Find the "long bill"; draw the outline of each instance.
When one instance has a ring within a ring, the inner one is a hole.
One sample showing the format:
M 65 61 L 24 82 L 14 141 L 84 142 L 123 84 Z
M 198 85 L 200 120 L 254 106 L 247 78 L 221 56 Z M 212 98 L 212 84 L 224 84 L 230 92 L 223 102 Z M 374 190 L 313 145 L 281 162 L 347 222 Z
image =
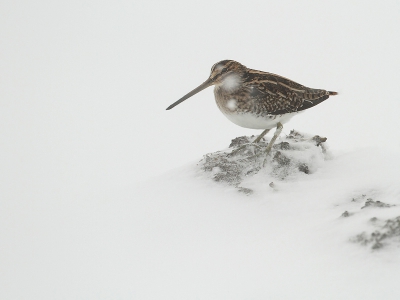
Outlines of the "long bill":
M 213 81 L 209 78 L 203 83 L 199 86 L 184 96 L 169 106 L 166 110 L 170 110 L 171 109 L 182 102 L 194 95 L 208 87 L 212 85 L 213 85 Z

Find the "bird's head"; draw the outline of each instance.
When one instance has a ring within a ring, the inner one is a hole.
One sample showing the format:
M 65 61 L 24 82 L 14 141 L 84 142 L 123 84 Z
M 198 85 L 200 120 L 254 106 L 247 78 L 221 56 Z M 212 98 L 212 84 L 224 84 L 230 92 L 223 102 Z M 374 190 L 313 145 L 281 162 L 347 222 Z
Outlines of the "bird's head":
M 212 66 L 210 76 L 206 81 L 174 103 L 167 108 L 167 110 L 171 109 L 185 100 L 196 94 L 206 88 L 210 86 L 215 85 L 216 87 L 231 91 L 237 89 L 241 83 L 242 76 L 247 68 L 239 63 L 235 61 L 231 60 L 224 60 L 217 63 Z
M 210 75 L 209 79 L 213 82 L 213 85 L 229 88 L 234 87 L 235 83 L 239 83 L 242 76 L 246 69 L 246 67 L 239 63 L 235 61 L 231 60 L 224 60 L 217 63 L 212 66 Z

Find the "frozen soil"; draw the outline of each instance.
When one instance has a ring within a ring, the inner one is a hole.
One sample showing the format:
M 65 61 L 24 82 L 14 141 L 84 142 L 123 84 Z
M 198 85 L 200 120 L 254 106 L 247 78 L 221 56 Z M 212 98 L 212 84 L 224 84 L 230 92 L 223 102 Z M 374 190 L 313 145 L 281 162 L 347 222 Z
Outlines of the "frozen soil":
M 370 218 L 370 223 L 377 229 L 370 233 L 362 232 L 350 240 L 371 247 L 371 249 L 376 250 L 388 245 L 397 244 L 400 242 L 400 216 L 385 220 L 378 219 L 377 217 Z
M 225 183 L 236 187 L 238 191 L 247 194 L 251 194 L 253 190 L 242 186 L 242 182 L 246 179 L 257 174 L 264 168 L 271 177 L 277 180 L 281 181 L 300 173 L 307 174 L 311 174 L 315 172 L 321 164 L 327 157 L 327 150 L 324 142 L 328 139 L 317 135 L 308 135 L 292 130 L 289 135 L 280 138 L 274 145 L 268 157 L 264 154 L 269 141 L 264 138 L 258 143 L 252 143 L 256 137 L 254 136 L 244 136 L 238 137 L 232 140 L 228 149 L 207 154 L 204 157 L 199 163 L 200 168 L 210 174 L 212 179 L 217 182 Z M 269 186 L 273 187 L 275 183 L 271 182 Z
M 377 250 L 389 246 L 399 246 L 400 238 L 400 216 L 390 218 L 378 217 L 374 216 L 364 223 L 366 230 L 351 238 L 350 241 L 369 247 L 373 250 Z M 363 194 L 357 197 L 351 199 L 352 202 L 359 203 L 359 208 L 351 212 L 345 211 L 341 216 L 346 218 L 362 213 L 361 210 L 372 210 L 376 214 L 380 213 L 383 210 L 398 206 L 394 204 L 389 204 L 375 199 L 371 197 L 367 197 L 367 194 Z

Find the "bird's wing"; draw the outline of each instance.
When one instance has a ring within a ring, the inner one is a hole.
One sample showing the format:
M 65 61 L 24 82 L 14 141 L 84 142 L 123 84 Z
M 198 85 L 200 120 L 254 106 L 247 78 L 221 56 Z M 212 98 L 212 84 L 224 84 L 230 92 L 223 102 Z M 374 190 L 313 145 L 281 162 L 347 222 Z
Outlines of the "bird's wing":
M 275 74 L 264 72 L 251 70 L 247 75 L 246 81 L 247 85 L 247 89 L 251 96 L 262 110 L 267 112 L 272 115 L 278 115 L 288 113 L 301 111 L 312 107 L 320 103 L 329 98 L 329 92 L 322 90 L 309 88 L 281 76 Z

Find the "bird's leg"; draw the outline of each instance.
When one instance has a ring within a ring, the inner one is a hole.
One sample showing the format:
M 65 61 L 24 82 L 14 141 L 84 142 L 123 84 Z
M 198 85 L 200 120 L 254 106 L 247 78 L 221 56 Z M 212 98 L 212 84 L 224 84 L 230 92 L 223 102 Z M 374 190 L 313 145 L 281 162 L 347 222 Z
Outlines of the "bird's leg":
M 252 142 L 255 143 L 259 143 L 264 136 L 270 131 L 270 129 L 266 129 Z
M 266 148 L 266 156 L 268 156 L 268 155 L 271 150 L 273 145 L 280 134 L 283 128 L 283 126 L 279 121 L 276 128 L 276 130 L 273 137 L 269 143 Z

